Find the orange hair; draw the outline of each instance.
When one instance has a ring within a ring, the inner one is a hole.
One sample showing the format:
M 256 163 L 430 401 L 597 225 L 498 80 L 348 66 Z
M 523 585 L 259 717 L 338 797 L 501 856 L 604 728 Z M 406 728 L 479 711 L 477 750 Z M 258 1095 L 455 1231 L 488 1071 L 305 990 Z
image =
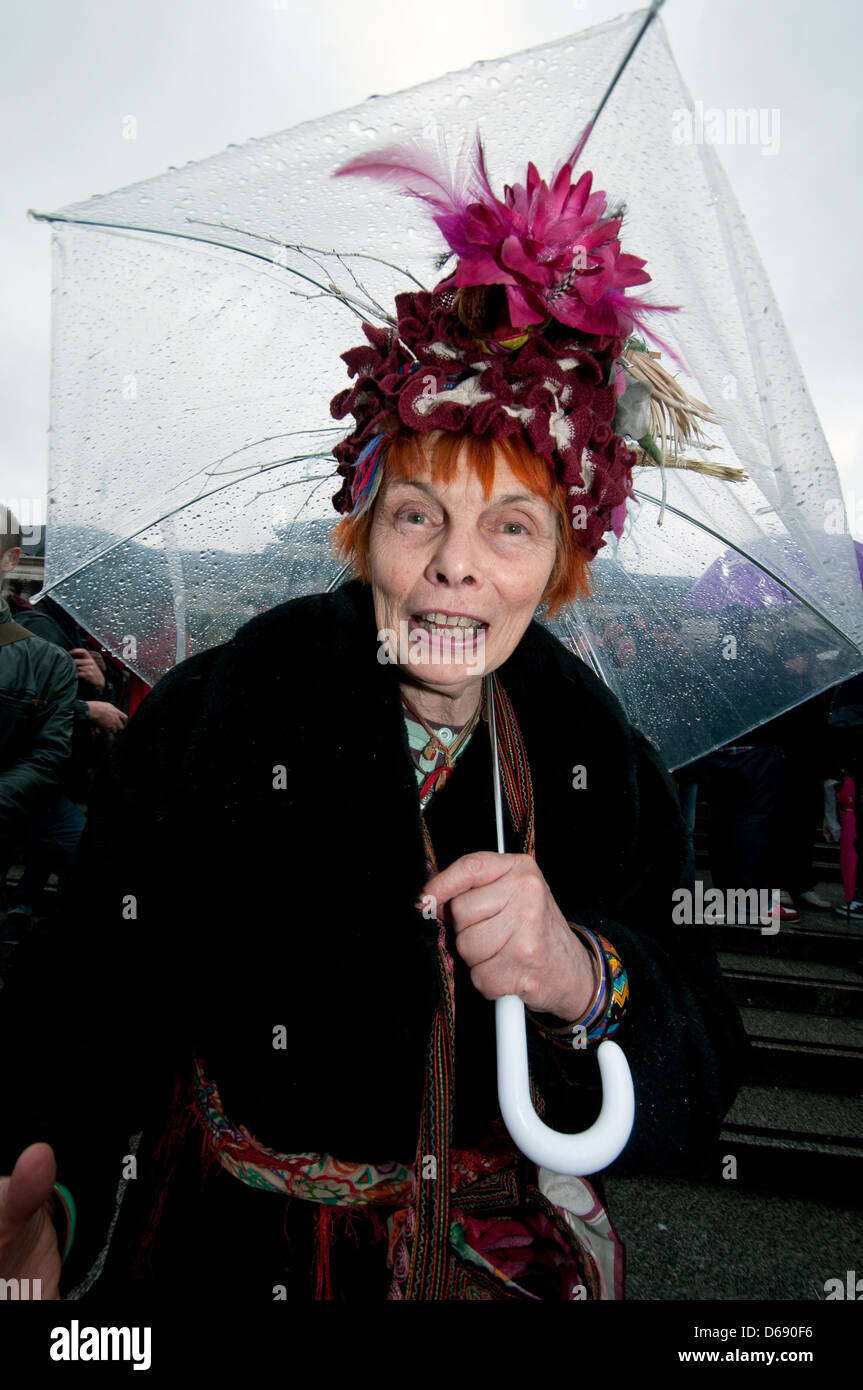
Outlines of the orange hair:
M 588 571 L 590 556 L 580 544 L 569 519 L 564 485 L 555 478 L 549 461 L 535 453 L 521 434 L 493 440 L 471 434 L 439 431 L 423 436 L 406 429 L 399 429 L 391 437 L 379 464 L 381 488 L 388 476 L 412 478 L 425 472 L 430 463 L 433 482 L 449 483 L 455 476 L 462 457 L 477 476 L 487 498 L 491 495 L 495 473 L 495 455 L 501 453 L 522 485 L 548 502 L 558 513 L 557 553 L 555 564 L 543 597 L 548 617 L 552 617 L 570 600 L 590 594 Z M 375 507 L 374 502 L 357 516 L 347 515 L 332 530 L 331 539 L 340 558 L 350 563 L 365 582 L 371 581 L 368 559 L 371 528 Z M 421 440 L 429 440 L 429 455 L 424 452 Z

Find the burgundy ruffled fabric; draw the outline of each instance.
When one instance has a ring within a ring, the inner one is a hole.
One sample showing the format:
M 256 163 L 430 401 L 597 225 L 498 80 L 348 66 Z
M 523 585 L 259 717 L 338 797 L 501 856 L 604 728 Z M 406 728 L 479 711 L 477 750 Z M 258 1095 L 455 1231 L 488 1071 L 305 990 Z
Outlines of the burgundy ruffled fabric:
M 623 351 L 623 340 L 618 336 L 589 337 L 553 320 L 517 350 L 488 356 L 458 318 L 449 288 L 402 294 L 396 298 L 398 329 L 362 324 L 368 343 L 342 354 L 354 385 L 338 393 L 331 402 L 332 418 L 354 417 L 355 428 L 334 450 L 342 485 L 332 500 L 337 512 L 352 511 L 354 465 L 363 449 L 375 435 L 392 433 L 399 423 L 421 434 L 443 429 L 496 439 L 523 433 L 536 453 L 546 458 L 557 479 L 565 485 L 572 523 L 585 549 L 593 557 L 604 544 L 603 534 L 613 529 L 619 534 L 623 503 L 632 493 L 631 470 L 636 456 L 612 430 L 617 396 L 611 377 L 612 363 Z

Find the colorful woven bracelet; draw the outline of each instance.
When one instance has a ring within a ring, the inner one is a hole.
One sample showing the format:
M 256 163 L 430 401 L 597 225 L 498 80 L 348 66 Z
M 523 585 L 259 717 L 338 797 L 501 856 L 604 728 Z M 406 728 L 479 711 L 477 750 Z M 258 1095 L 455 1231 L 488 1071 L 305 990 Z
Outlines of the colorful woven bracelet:
M 77 1214 L 75 1202 L 69 1189 L 62 1184 L 55 1182 L 53 1190 L 58 1199 L 63 1211 L 66 1222 L 66 1232 L 64 1244 L 61 1256 L 61 1264 L 65 1262 L 73 1244 L 77 1223 Z
M 580 1019 L 561 1027 L 552 1026 L 533 1014 L 529 1015 L 541 1034 L 548 1040 L 565 1049 L 582 1049 L 612 1036 L 620 1026 L 628 1003 L 629 991 L 627 974 L 618 953 L 607 939 L 577 924 L 569 923 L 570 928 L 581 936 L 591 951 L 597 966 L 599 984 L 595 995 L 587 1011 Z

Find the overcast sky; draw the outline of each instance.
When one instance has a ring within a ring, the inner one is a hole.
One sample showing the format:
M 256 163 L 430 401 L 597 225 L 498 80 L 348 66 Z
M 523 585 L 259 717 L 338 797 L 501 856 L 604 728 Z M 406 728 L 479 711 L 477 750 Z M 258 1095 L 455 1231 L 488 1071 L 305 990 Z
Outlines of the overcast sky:
M 4 330 L 0 344 L 0 498 L 43 495 L 48 463 L 50 229 L 26 219 L 27 208 L 50 211 L 298 123 L 469 65 L 549 41 L 639 7 L 616 0 L 437 0 L 434 5 L 407 5 L 401 0 L 74 0 L 4 0 L 0 34 L 3 165 L 0 201 L 4 253 L 0 270 Z M 718 147 L 761 252 L 842 478 L 854 534 L 863 540 L 863 443 L 860 407 L 861 348 L 857 315 L 863 278 L 856 242 L 863 211 L 859 82 L 863 11 L 851 0 L 668 0 L 661 14 L 693 101 L 725 109 L 751 106 L 779 115 L 772 131 L 777 153 L 764 156 L 759 145 Z M 136 139 L 123 138 L 124 121 L 135 117 Z

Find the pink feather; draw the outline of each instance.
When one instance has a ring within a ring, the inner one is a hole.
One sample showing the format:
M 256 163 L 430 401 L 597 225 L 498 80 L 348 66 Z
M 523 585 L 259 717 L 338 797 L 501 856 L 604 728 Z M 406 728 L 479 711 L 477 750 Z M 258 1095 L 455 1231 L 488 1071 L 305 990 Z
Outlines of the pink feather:
M 586 125 L 574 149 L 569 157 L 565 162 L 574 168 L 580 156 L 594 127 L 594 121 L 590 120 Z
M 571 326 L 590 333 L 631 332 L 634 325 L 647 333 L 641 321 L 644 313 L 669 312 L 669 306 L 655 306 L 623 292 L 629 287 L 650 282 L 642 259 L 622 252 L 617 238 L 621 219 L 606 216 L 606 194 L 592 189 L 592 173 L 586 172 L 572 183 L 572 167 L 592 128 L 587 126 L 570 160 L 559 166 L 549 186 L 543 181 L 533 163 L 529 164 L 524 185 L 505 186 L 503 200 L 494 193 L 489 180 L 481 134 L 477 133 L 471 168 L 462 160 L 455 175 L 449 173 L 444 156 L 414 144 L 396 145 L 355 158 L 339 168 L 334 176 L 361 175 L 398 185 L 403 192 L 426 203 L 441 234 L 458 259 L 455 282 L 458 286 L 493 284 L 506 286 L 513 324 L 541 322 L 546 313 Z M 573 270 L 575 249 L 590 262 Z
M 460 187 L 440 158 L 432 151 L 416 145 L 407 145 L 393 146 L 351 160 L 337 169 L 334 176 L 361 175 L 400 186 L 403 192 L 427 203 L 433 210 L 433 219 L 455 254 L 466 254 L 472 246 L 464 231 L 470 202 L 475 200 L 468 192 L 464 174 L 459 180 Z
M 460 203 L 449 172 L 431 151 L 416 145 L 401 145 L 388 147 L 350 160 L 335 171 L 334 177 L 359 174 L 402 185 L 406 191 L 427 201 L 440 210 L 451 211 L 464 203 Z

